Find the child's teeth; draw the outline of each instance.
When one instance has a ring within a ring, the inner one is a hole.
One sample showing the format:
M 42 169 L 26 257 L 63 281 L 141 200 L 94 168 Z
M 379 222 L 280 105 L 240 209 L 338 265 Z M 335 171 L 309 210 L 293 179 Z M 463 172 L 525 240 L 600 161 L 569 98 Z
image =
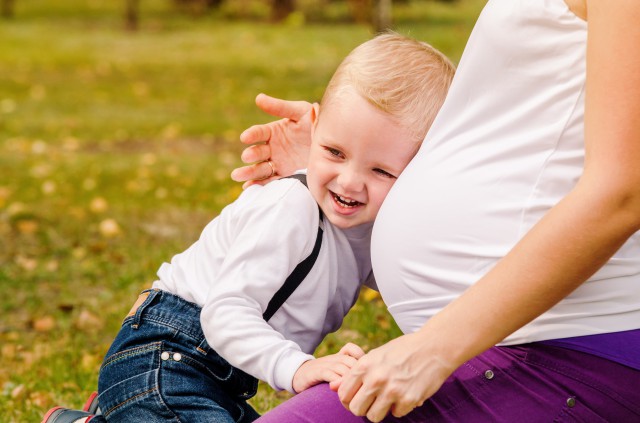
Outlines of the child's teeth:
M 335 194 L 335 197 L 339 202 L 348 207 L 352 207 L 360 203 L 357 201 L 348 199 L 339 195 Z

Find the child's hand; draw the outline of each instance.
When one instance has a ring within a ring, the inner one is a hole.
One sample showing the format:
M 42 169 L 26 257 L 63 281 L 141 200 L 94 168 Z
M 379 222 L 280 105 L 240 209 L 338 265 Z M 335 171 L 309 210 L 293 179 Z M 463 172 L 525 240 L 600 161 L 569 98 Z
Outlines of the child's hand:
M 361 358 L 361 357 L 365 355 L 365 353 L 358 345 L 351 343 L 346 343 L 340 350 L 337 354 L 340 354 L 350 356 L 356 359 L 356 360 Z
M 293 379 L 293 389 L 299 393 L 319 383 L 336 381 L 341 379 L 344 374 L 352 367 L 356 364 L 357 360 L 364 355 L 364 351 L 358 346 L 349 342 L 336 354 L 329 355 L 312 360 L 307 361 L 300 366 L 296 372 Z

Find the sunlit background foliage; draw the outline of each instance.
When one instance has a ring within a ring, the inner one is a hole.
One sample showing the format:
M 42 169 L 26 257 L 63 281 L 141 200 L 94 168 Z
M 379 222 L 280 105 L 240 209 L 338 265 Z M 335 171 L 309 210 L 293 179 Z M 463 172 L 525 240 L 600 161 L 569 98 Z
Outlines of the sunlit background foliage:
M 372 1 L 299 0 L 286 13 L 275 16 L 275 4 L 265 0 L 190 1 L 148 0 L 134 2 L 107 0 L 1 0 L 0 41 L 0 342 L 0 422 L 38 422 L 46 410 L 55 405 L 78 407 L 95 387 L 101 359 L 138 292 L 150 285 L 160 264 L 193 242 L 205 224 L 240 193 L 241 187 L 228 178 L 230 170 L 239 164 L 239 133 L 249 125 L 271 120 L 253 105 L 258 91 L 290 99 L 318 100 L 334 68 L 352 48 L 373 35 L 375 6 Z M 406 0 L 393 2 L 392 23 L 396 31 L 428 41 L 457 61 L 484 0 Z M 366 290 L 340 331 L 327 338 L 317 353 L 334 352 L 348 340 L 370 349 L 400 334 L 376 293 Z M 287 397 L 263 386 L 252 403 L 262 412 Z M 126 15 L 127 5 L 134 8 L 134 25 Z

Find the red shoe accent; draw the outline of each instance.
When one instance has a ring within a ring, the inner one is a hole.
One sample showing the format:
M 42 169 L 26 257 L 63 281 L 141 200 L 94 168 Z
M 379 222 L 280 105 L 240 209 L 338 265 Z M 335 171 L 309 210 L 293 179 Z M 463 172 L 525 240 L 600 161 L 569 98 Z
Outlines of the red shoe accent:
M 88 398 L 83 406 L 82 410 L 85 411 L 89 412 L 90 411 L 96 411 L 94 410 L 90 410 L 90 408 L 92 405 L 94 400 L 98 395 L 98 393 L 94 391 Z
M 48 420 L 54 412 L 62 408 L 64 408 L 60 406 L 58 406 L 50 409 L 45 415 L 41 423 L 47 423 Z

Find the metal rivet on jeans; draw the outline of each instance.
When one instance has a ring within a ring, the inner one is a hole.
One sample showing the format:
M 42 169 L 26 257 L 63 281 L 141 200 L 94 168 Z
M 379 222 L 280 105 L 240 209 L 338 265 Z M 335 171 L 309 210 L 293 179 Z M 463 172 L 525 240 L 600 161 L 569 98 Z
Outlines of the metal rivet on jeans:
M 179 362 L 182 358 L 181 354 L 179 353 L 174 353 L 173 358 L 174 361 Z
M 170 355 L 169 353 L 165 351 L 161 355 L 161 359 L 165 361 L 169 359 Z
M 571 408 L 575 406 L 576 405 L 576 401 L 574 397 L 569 397 L 566 402 L 567 406 Z
M 493 379 L 495 375 L 493 371 L 491 370 L 486 370 L 484 374 L 485 378 L 489 380 Z

